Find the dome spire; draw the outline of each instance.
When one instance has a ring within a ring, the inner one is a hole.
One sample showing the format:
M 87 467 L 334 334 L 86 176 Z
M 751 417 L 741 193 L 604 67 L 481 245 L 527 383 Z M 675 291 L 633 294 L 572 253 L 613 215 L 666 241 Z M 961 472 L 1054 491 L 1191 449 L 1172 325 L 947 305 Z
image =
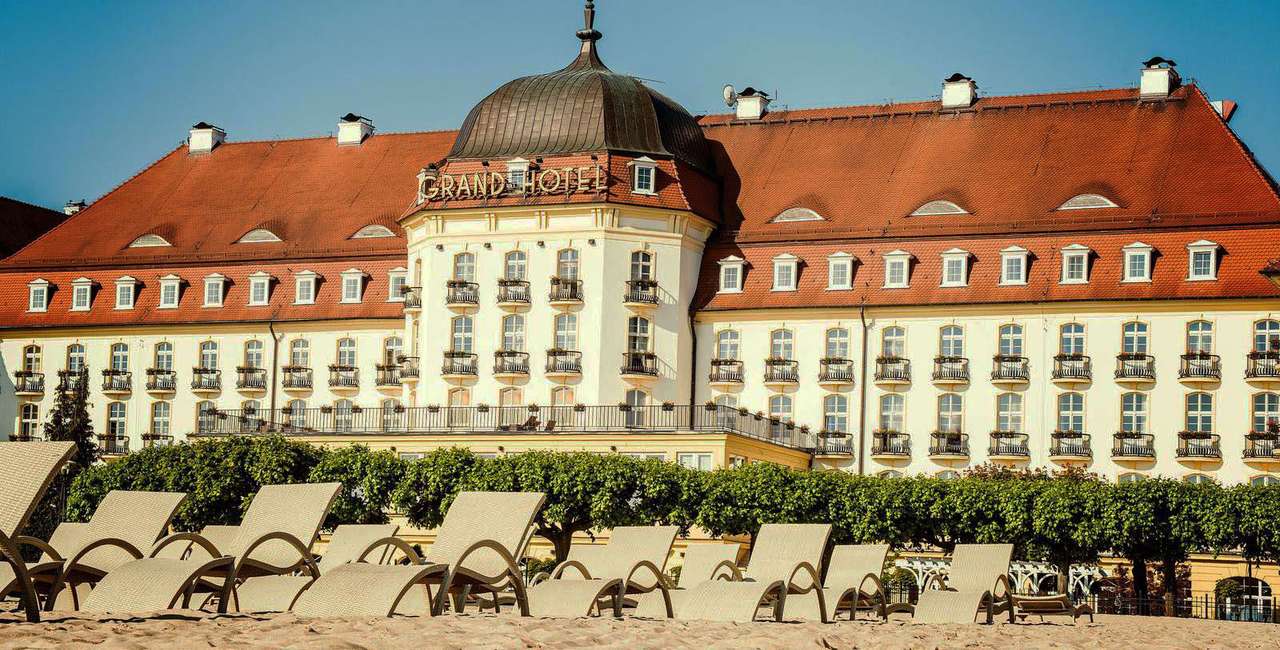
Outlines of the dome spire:
M 581 54 L 589 56 L 593 58 L 597 58 L 595 43 L 602 38 L 602 34 L 598 31 L 594 29 L 595 11 L 594 2 L 589 0 L 585 3 L 584 12 L 584 29 L 577 31 L 576 36 L 582 41 L 581 50 Z

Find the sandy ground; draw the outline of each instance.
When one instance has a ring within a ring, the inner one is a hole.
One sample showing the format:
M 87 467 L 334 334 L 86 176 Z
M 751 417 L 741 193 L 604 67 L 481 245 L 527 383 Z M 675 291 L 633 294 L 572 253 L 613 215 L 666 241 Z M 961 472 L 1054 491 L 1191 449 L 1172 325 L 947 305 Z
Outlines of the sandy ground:
M 40 624 L 19 623 L 16 616 L 0 613 L 0 648 L 102 647 L 107 648 L 176 647 L 186 648 L 217 647 L 375 648 L 403 647 L 456 648 L 581 648 L 585 647 L 646 648 L 806 648 L 1095 648 L 1280 648 L 1280 625 L 1269 624 L 1142 617 L 1099 616 L 1094 624 L 1057 619 L 1013 625 L 920 625 L 904 622 L 774 623 L 735 624 L 699 622 L 596 619 L 571 620 L 525 619 L 507 615 L 477 614 L 433 618 L 361 619 L 300 619 L 291 615 L 256 616 L 242 615 L 214 616 L 193 611 L 135 618 L 95 617 L 53 613 Z

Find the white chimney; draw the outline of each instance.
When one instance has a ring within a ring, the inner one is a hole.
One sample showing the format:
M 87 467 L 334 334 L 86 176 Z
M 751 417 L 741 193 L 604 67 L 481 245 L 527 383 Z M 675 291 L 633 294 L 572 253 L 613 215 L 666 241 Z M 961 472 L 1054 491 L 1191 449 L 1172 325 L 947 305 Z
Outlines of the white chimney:
M 207 154 L 225 141 L 226 132 L 217 126 L 203 122 L 199 122 L 190 129 L 189 146 L 189 153 L 196 154 Z
M 741 120 L 760 120 L 767 111 L 771 100 L 767 92 L 748 87 L 740 93 L 734 92 L 732 85 L 727 85 L 724 89 L 726 103 L 730 106 L 736 107 L 736 119 Z
M 68 201 L 64 206 L 64 213 L 69 216 L 78 213 L 87 207 L 87 203 L 83 199 L 78 201 Z
M 944 80 L 941 96 L 941 105 L 943 109 L 956 109 L 967 108 L 973 105 L 976 100 L 976 84 L 972 79 L 957 72 Z
M 1140 99 L 1158 99 L 1167 97 L 1180 86 L 1180 77 L 1175 69 L 1177 64 L 1172 60 L 1157 56 L 1143 62 L 1140 84 Z
M 374 126 L 370 119 L 351 113 L 339 118 L 337 141 L 338 145 L 358 145 L 373 134 Z

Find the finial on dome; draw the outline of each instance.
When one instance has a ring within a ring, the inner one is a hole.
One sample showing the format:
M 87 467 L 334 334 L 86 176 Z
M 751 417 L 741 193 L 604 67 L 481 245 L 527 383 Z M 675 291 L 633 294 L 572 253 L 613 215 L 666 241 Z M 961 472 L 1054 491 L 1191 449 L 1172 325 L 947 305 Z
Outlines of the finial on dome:
M 602 34 L 598 31 L 594 29 L 595 9 L 593 1 L 589 0 L 585 3 L 584 14 L 584 22 L 585 26 L 583 30 L 579 30 L 576 34 L 579 39 L 583 42 L 582 48 L 584 52 L 593 51 L 595 42 L 602 38 Z

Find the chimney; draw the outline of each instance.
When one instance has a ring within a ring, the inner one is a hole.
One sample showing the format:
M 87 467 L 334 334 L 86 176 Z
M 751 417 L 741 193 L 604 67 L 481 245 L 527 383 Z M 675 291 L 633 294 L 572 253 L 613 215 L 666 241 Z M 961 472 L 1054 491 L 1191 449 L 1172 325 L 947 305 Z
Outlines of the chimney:
M 1144 62 L 1141 73 L 1140 88 L 1140 99 L 1161 99 L 1166 98 L 1180 86 L 1180 77 L 1176 71 L 1176 63 L 1172 60 L 1157 56 Z
M 941 96 L 941 108 L 946 109 L 959 109 L 971 107 L 976 100 L 976 84 L 972 79 L 957 72 L 944 80 Z
M 64 213 L 69 216 L 76 214 L 86 208 L 87 204 L 85 200 L 82 199 L 77 201 L 68 201 L 64 206 Z
M 359 145 L 374 133 L 374 126 L 371 120 L 353 113 L 349 113 L 339 119 L 338 125 L 337 140 L 337 145 Z
M 736 107 L 736 119 L 741 120 L 760 120 L 767 111 L 771 100 L 767 92 L 748 87 L 740 93 L 735 92 L 732 85 L 726 85 L 724 89 L 724 97 L 728 106 Z
M 189 154 L 207 154 L 223 143 L 226 137 L 226 132 L 217 126 L 200 121 L 191 128 L 189 142 Z

